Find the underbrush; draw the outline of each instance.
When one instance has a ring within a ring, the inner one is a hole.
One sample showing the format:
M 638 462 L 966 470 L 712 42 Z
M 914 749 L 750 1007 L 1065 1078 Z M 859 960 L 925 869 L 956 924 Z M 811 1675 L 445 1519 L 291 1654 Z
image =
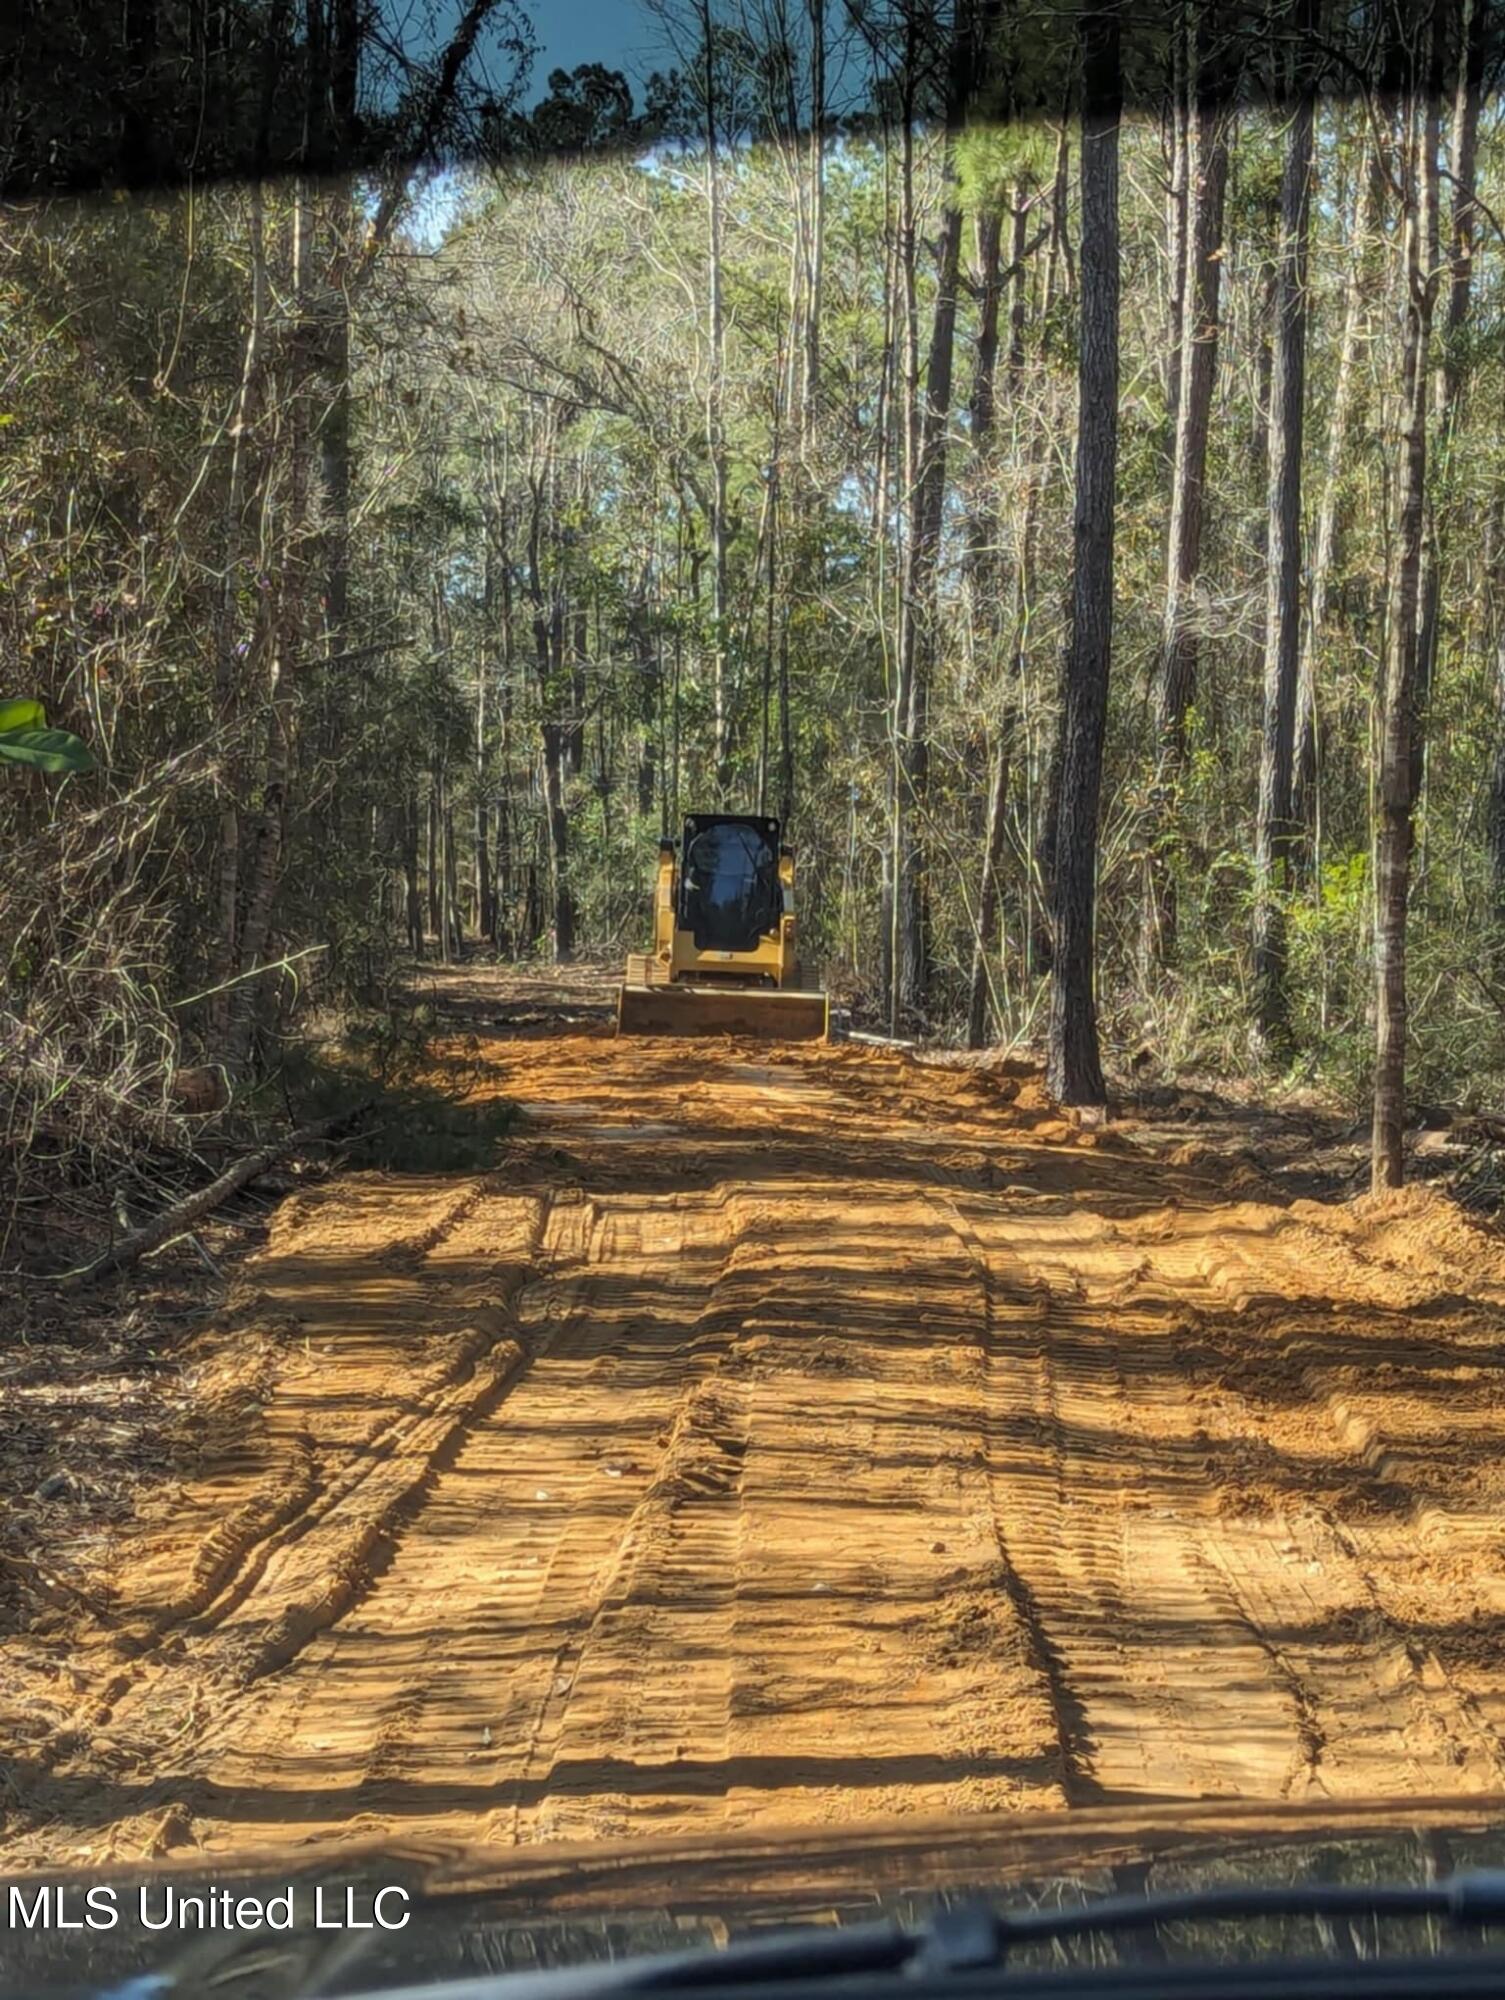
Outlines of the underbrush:
M 262 1046 L 256 1079 L 231 1091 L 222 1070 L 186 1068 L 182 1013 L 167 1000 L 170 920 L 152 901 L 91 903 L 81 895 L 56 904 L 0 886 L 0 1270 L 60 1273 L 88 1263 L 102 1250 L 203 1186 L 248 1152 L 305 1126 L 361 1111 L 338 1138 L 338 1157 L 352 1166 L 435 1173 L 484 1171 L 498 1162 L 516 1115 L 511 1104 L 494 1094 L 474 1092 L 482 1072 L 474 1041 L 447 1039 L 435 1010 L 398 1003 L 349 1015 L 326 1015 Z M 186 1086 L 207 1081 L 215 1087 L 201 1104 Z
M 179 1017 L 165 999 L 172 924 L 162 903 L 136 893 L 139 868 L 126 815 L 110 805 L 66 819 L 60 816 L 13 843 L 0 889 L 0 1267 L 55 1260 L 59 1246 L 84 1248 L 109 1235 L 131 1203 L 153 1205 L 163 1183 L 193 1165 L 194 1127 L 173 1098 L 180 1037 Z
M 426 1173 L 485 1171 L 498 1163 L 517 1116 L 516 1107 L 503 1097 L 476 1094 L 486 1071 L 475 1036 L 443 1037 L 443 1027 L 433 1007 L 395 1005 L 384 1011 L 364 1011 L 326 1018 L 279 1048 L 273 1072 L 254 1094 L 256 1106 L 270 1112 L 280 1103 L 297 1126 L 362 1112 L 340 1143 L 342 1157 L 348 1166 Z

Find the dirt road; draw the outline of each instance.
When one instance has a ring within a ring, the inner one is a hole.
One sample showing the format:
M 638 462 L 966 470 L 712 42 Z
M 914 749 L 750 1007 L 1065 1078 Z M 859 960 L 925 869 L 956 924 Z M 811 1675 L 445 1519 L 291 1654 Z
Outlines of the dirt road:
M 1500 1455 L 1505 1246 L 1435 1195 L 1289 1205 L 1244 1168 L 1156 1159 L 1129 1131 L 1079 1132 L 1056 1117 L 1028 1071 L 950 1069 L 864 1048 L 625 1042 L 586 1033 L 490 1039 L 490 1088 L 525 1102 L 526 1127 L 501 1171 L 467 1180 L 350 1176 L 286 1203 L 250 1272 L 235 1327 L 205 1342 L 195 1379 L 201 1452 L 114 1551 L 108 1611 L 15 1641 L 18 1695 L 5 1720 L 15 1799 L 0 1854 L 10 1865 L 393 1836 L 516 1842 L 963 1810 L 1473 1793 L 1505 1789 L 1505 1459 Z

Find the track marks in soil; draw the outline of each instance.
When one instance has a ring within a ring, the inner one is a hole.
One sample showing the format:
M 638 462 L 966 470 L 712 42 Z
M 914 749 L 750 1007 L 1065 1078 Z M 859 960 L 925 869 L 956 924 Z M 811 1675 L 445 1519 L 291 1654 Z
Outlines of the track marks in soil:
M 1503 1785 L 1505 1480 L 1498 1445 L 1505 1254 L 1423 1196 L 1379 1208 L 1256 1204 L 1057 1119 L 1029 1076 L 954 1073 L 885 1052 L 614 1043 L 585 1037 L 497 1044 L 497 1083 L 536 1107 L 505 1174 L 459 1182 L 359 1176 L 286 1206 L 247 1281 L 239 1320 L 203 1364 L 226 1412 L 195 1478 L 144 1522 L 111 1629 L 65 1635 L 81 1690 L 76 1726 L 29 1763 L 12 1857 L 59 1855 L 84 1832 L 120 1852 L 389 1835 L 524 1841 L 976 1809 L 1485 1790 Z
M 1010 1537 L 1010 1560 L 1047 1666 L 1076 1803 L 1138 1796 L 1300 1796 L 1311 1790 L 1350 1795 L 1456 1790 L 1462 1774 L 1481 1787 L 1500 1782 L 1499 1740 L 1462 1701 L 1435 1658 L 1418 1666 L 1416 1641 L 1390 1620 L 1353 1542 L 1309 1505 L 1267 1510 L 1230 1502 L 1204 1412 L 1189 1396 L 1201 1326 L 1149 1290 L 1143 1260 L 1123 1274 L 1107 1313 L 1089 1305 L 1082 1264 L 1068 1264 L 1046 1219 L 1028 1227 L 991 1212 L 974 1242 L 989 1271 L 995 1453 L 1005 1515 L 1020 1524 Z M 1329 1476 L 1361 1485 L 1373 1470 L 1373 1452 L 1349 1441 Z M 1241 1444 L 1236 1420 L 1223 1426 Z
M 344 1439 L 333 1408 L 359 1400 L 360 1373 L 351 1368 L 353 1399 L 340 1379 L 341 1351 L 325 1345 L 320 1362 L 311 1360 L 313 1329 L 287 1355 L 280 1387 L 292 1376 L 306 1385 L 290 1394 L 281 1437 L 262 1437 L 253 1452 L 219 1465 L 213 1487 L 233 1486 L 240 1468 L 251 1491 L 205 1539 L 180 1586 L 158 1585 L 159 1567 L 148 1569 L 149 1585 L 109 1634 L 111 1650 L 127 1664 L 110 1670 L 90 1708 L 89 1725 L 135 1743 L 142 1765 L 166 1728 L 179 1731 L 175 1701 L 163 1715 L 160 1693 L 192 1676 L 219 1689 L 210 1731 L 239 1714 L 238 1691 L 290 1664 L 311 1640 L 355 1607 L 389 1561 L 398 1539 L 473 1426 L 497 1406 L 528 1359 L 509 1308 L 541 1243 L 548 1203 L 503 1196 L 488 1215 L 480 1187 L 471 1187 L 422 1229 L 426 1252 L 435 1254 L 466 1223 L 479 1243 L 501 1254 L 483 1281 L 469 1283 L 428 1313 L 409 1346 L 409 1372 L 399 1394 L 374 1397 Z M 274 1292 L 257 1300 L 264 1310 L 280 1295 L 306 1298 L 313 1256 L 278 1263 Z M 333 1332 L 334 1299 L 309 1324 L 326 1343 Z

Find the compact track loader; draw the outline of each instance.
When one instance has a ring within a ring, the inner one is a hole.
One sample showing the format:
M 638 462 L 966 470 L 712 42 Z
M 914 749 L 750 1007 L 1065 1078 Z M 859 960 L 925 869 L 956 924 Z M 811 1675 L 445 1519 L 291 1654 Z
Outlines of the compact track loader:
M 828 997 L 822 992 L 800 989 L 793 904 L 794 864 L 792 850 L 781 845 L 779 820 L 759 815 L 696 814 L 685 819 L 680 844 L 666 838 L 660 842 L 654 901 L 653 947 L 648 953 L 630 954 L 618 999 L 618 1034 L 671 1035 L 729 1034 L 792 1040 L 825 1039 L 829 1026 Z

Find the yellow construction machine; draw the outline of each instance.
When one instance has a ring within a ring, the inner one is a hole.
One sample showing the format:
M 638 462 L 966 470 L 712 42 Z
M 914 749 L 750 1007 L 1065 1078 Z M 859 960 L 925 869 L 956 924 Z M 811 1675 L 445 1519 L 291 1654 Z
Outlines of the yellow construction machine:
M 653 948 L 647 953 L 628 955 L 626 977 L 618 995 L 618 1034 L 667 1035 L 729 1034 L 792 1040 L 825 1039 L 829 1028 L 828 998 L 823 992 L 800 989 L 793 903 L 794 861 L 791 849 L 781 845 L 779 820 L 761 815 L 697 814 L 686 818 L 679 844 L 666 837 L 660 841 L 654 901 Z

